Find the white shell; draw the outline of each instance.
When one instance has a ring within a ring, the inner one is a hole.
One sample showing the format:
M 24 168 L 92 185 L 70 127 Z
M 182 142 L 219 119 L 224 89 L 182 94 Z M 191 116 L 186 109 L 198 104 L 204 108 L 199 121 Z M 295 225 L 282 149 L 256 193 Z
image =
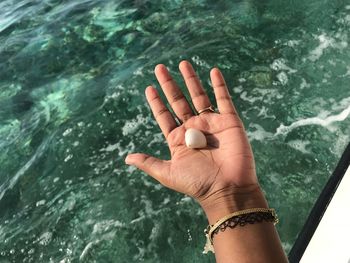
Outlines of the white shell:
M 186 130 L 185 135 L 185 142 L 187 147 L 190 148 L 205 148 L 207 145 L 207 141 L 205 135 L 199 130 L 192 128 L 190 128 Z

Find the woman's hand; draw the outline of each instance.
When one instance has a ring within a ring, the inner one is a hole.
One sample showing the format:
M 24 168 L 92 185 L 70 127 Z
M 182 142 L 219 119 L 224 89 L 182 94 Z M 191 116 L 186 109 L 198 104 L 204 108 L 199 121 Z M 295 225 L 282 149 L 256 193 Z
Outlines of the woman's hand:
M 215 68 L 211 70 L 210 75 L 219 113 L 206 111 L 197 116 L 192 110 L 185 97 L 169 73 L 164 65 L 156 65 L 155 73 L 163 91 L 174 112 L 182 124 L 178 126 L 173 116 L 162 101 L 155 88 L 147 87 L 145 93 L 155 118 L 159 125 L 167 141 L 171 154 L 171 160 L 163 160 L 141 153 L 129 154 L 125 160 L 127 164 L 133 165 L 150 175 L 166 187 L 194 197 L 203 207 L 210 221 L 215 221 L 222 216 L 237 210 L 253 207 L 268 207 L 260 189 L 256 175 L 253 154 L 242 123 L 235 109 L 223 77 L 219 70 Z M 188 89 L 195 109 L 199 111 L 212 105 L 209 99 L 190 63 L 184 60 L 179 67 Z M 189 128 L 194 128 L 200 130 L 205 134 L 208 144 L 207 148 L 199 149 L 191 149 L 185 146 L 185 131 Z
M 210 73 L 218 108 L 220 113 L 206 111 L 198 115 L 194 114 L 184 96 L 163 65 L 158 65 L 155 70 L 156 76 L 174 112 L 182 123 L 179 127 L 173 116 L 166 107 L 153 87 L 147 87 L 146 96 L 155 117 L 168 143 L 171 154 L 171 160 L 163 160 L 141 153 L 127 155 L 126 163 L 134 165 L 150 175 L 167 187 L 194 197 L 202 206 L 208 218 L 209 224 L 213 224 L 226 215 L 239 210 L 256 207 L 260 208 L 267 207 L 267 203 L 259 186 L 255 171 L 253 155 L 241 121 L 237 115 L 224 80 L 219 70 L 214 68 Z M 214 240 L 215 255 L 217 263 L 238 262 L 288 262 L 273 224 L 266 222 L 233 229 L 228 229 L 216 236 Z M 211 103 L 192 67 L 187 61 L 180 62 L 180 70 L 184 78 L 195 108 L 198 111 L 209 107 Z M 189 127 L 201 130 L 207 138 L 208 146 L 202 149 L 190 149 L 185 146 L 185 132 Z

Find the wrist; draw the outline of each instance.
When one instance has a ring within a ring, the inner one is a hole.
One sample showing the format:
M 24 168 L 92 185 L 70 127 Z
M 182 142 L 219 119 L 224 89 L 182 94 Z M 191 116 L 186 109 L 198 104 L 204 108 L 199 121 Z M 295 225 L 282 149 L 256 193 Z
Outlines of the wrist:
M 256 184 L 245 187 L 232 187 L 223 189 L 212 194 L 203 200 L 200 200 L 199 202 L 203 209 L 208 219 L 209 224 L 213 224 L 226 215 L 234 212 L 250 208 L 269 208 L 265 197 L 259 185 Z

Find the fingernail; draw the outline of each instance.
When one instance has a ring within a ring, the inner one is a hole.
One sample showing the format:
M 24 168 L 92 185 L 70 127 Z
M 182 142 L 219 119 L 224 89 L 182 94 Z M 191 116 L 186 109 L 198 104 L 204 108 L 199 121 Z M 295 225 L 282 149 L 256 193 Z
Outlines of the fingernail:
M 127 155 L 125 159 L 125 163 L 129 165 L 131 165 L 133 158 L 133 156 L 131 155 Z

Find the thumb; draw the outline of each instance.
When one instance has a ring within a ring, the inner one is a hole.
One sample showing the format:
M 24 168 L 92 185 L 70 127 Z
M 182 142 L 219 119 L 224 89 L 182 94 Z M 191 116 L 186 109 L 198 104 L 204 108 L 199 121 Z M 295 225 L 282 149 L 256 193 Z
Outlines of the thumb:
M 125 163 L 129 165 L 133 165 L 151 176 L 162 184 L 167 185 L 166 181 L 167 181 L 170 165 L 169 161 L 161 160 L 152 156 L 146 154 L 140 153 L 136 153 L 134 154 L 129 154 L 125 159 Z

